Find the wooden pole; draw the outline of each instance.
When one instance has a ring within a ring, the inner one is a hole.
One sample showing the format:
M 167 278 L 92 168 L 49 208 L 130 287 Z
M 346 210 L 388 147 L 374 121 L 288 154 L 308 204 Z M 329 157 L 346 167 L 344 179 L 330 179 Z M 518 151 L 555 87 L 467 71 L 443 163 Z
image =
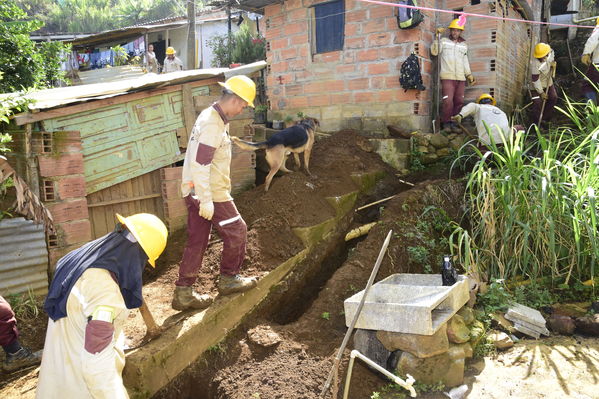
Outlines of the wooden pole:
M 195 17 L 196 11 L 195 4 L 195 0 L 187 0 L 188 35 L 187 44 L 187 70 L 196 69 L 196 28 Z

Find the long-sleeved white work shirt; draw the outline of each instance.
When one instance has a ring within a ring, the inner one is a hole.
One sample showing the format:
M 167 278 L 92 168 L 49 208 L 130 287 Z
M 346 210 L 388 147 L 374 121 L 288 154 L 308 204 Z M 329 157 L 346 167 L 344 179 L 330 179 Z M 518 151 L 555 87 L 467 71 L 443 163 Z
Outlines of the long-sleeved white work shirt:
M 166 57 L 163 64 L 163 73 L 167 73 L 184 70 L 183 69 L 183 65 L 181 60 L 177 57 L 175 57 L 171 60 L 167 57 Z
M 586 42 L 583 50 L 583 54 L 591 54 L 591 59 L 593 64 L 599 64 L 599 27 L 596 27 L 593 31 L 591 35 Z
M 435 40 L 431 49 L 431 55 L 439 57 L 440 67 L 440 79 L 449 80 L 466 81 L 466 76 L 471 75 L 471 71 L 467 54 L 468 50 L 467 43 L 463 40 L 453 41 L 448 38 L 442 38 L 439 43 Z
M 49 320 L 35 399 L 65 399 L 69 398 L 86 399 L 127 399 L 128 395 L 122 381 L 122 371 L 125 364 L 123 327 L 129 313 L 127 309 L 119 287 L 107 269 L 89 268 L 82 274 L 73 287 L 69 295 L 66 306 L 67 316 L 55 321 Z M 107 306 L 114 310 L 112 343 L 98 353 L 92 354 L 85 349 L 85 336 L 88 319 L 99 306 Z
M 213 105 L 207 108 L 198 116 L 191 133 L 184 161 L 182 176 L 182 185 L 181 189 L 183 197 L 189 195 L 193 189 L 200 202 L 224 202 L 232 200 L 231 192 L 230 167 L 232 155 L 231 140 L 229 134 L 229 124 L 225 122 Z
M 538 79 L 532 82 L 534 89 L 540 94 L 544 92 L 549 87 L 553 85 L 553 74 L 552 65 L 554 61 L 554 54 L 553 49 L 549 54 L 544 61 L 541 62 L 538 58 L 533 58 L 531 62 L 531 72 L 533 76 L 538 75 Z
M 468 116 L 473 115 L 479 139 L 483 144 L 487 146 L 491 144 L 491 139 L 485 125 L 486 124 L 490 130 L 493 141 L 497 144 L 504 143 L 504 142 L 501 132 L 503 132 L 503 136 L 507 139 L 510 133 L 509 121 L 505 113 L 497 107 L 490 104 L 485 104 L 469 103 L 460 110 L 459 114 L 464 118 Z

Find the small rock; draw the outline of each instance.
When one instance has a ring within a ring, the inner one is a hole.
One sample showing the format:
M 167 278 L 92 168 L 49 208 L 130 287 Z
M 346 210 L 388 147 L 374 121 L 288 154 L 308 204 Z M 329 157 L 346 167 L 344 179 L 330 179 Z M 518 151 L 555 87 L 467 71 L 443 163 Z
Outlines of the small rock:
M 591 308 L 592 311 L 596 313 L 599 313 L 599 301 L 596 301 L 592 303 L 590 308 Z
M 465 359 L 466 358 L 472 358 L 473 356 L 473 349 L 471 344 L 469 343 L 471 342 L 465 342 L 467 343 L 459 344 L 453 344 L 453 346 L 459 348 L 463 351 Z
M 420 145 L 416 147 L 418 151 L 419 152 L 423 154 L 427 154 L 429 152 L 428 147 L 429 146 Z
M 591 303 L 578 303 L 556 304 L 552 306 L 553 311 L 552 314 L 557 314 L 567 316 L 574 318 L 586 316 L 587 310 L 591 305 Z
M 399 137 L 403 138 L 408 139 L 412 136 L 413 132 L 410 131 L 400 127 L 393 125 L 387 125 L 387 128 L 389 132 L 392 137 Z
M 470 345 L 474 348 L 478 345 L 480 341 L 484 338 L 486 330 L 484 325 L 481 321 L 477 320 L 475 320 L 470 327 Z
M 567 335 L 572 335 L 576 329 L 576 325 L 572 317 L 553 313 L 555 314 L 551 314 L 547 320 L 547 324 L 550 330 L 558 334 Z
M 459 315 L 463 318 L 466 325 L 470 325 L 475 319 L 474 312 L 472 308 L 468 307 L 463 307 L 456 313 Z
M 426 384 L 435 384 L 441 381 L 447 387 L 453 387 L 462 384 L 464 375 L 464 367 L 465 363 L 464 359 L 451 360 L 447 353 L 424 359 L 419 358 L 407 352 L 403 352 L 400 359 L 399 364 L 397 369 L 401 375 L 410 374 L 419 382 Z
M 576 331 L 583 334 L 593 336 L 599 336 L 599 314 L 595 314 L 597 315 L 591 316 L 580 317 L 575 319 Z
M 388 359 L 391 355 L 391 351 L 387 350 L 383 344 L 377 339 L 377 332 L 373 330 L 357 329 L 354 335 L 353 340 L 354 348 L 364 355 L 369 358 L 382 367 L 386 367 Z
M 429 336 L 425 335 L 402 333 L 383 331 L 377 331 L 376 336 L 385 348 L 390 351 L 398 350 L 406 351 L 420 358 L 425 358 L 435 356 L 447 352 L 449 348 L 447 329 L 447 324 L 443 324 L 435 334 Z
M 445 396 L 446 396 L 451 399 L 460 399 L 464 398 L 468 390 L 468 385 L 464 384 L 459 386 L 452 389 L 448 392 L 443 392 Z
M 456 314 L 451 318 L 447 324 L 447 335 L 450 342 L 456 343 L 460 344 L 466 342 L 470 339 L 470 332 L 463 319 L 460 315 Z
M 270 347 L 276 345 L 280 343 L 282 339 L 270 326 L 266 325 L 260 325 L 248 331 L 248 339 L 253 343 L 260 346 L 266 347 Z
M 499 329 L 508 333 L 512 334 L 516 331 L 512 323 L 504 317 L 503 313 L 497 312 L 496 312 L 491 315 L 492 325 L 495 327 L 499 328 Z
M 436 153 L 427 153 L 422 155 L 422 163 L 426 165 L 426 164 L 430 164 L 436 162 L 438 159 L 438 155 L 437 157 Z
M 511 339 L 505 332 L 499 331 L 492 331 L 488 336 L 489 341 L 491 341 L 496 348 L 501 350 L 506 349 L 511 347 L 515 344 Z
M 430 144 L 436 148 L 438 148 L 436 149 L 448 147 L 449 143 L 450 142 L 448 138 L 440 134 L 433 134 L 430 138 Z
M 446 147 L 441 148 L 437 149 L 436 154 L 440 157 L 444 157 L 449 156 L 450 152 L 450 150 Z

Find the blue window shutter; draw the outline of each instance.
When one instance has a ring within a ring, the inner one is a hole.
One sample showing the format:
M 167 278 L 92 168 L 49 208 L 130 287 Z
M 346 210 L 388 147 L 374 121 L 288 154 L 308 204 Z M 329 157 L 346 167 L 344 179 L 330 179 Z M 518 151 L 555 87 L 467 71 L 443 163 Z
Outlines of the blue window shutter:
M 315 10 L 316 53 L 323 53 L 343 49 L 344 37 L 344 0 L 338 0 L 330 2 L 316 5 Z

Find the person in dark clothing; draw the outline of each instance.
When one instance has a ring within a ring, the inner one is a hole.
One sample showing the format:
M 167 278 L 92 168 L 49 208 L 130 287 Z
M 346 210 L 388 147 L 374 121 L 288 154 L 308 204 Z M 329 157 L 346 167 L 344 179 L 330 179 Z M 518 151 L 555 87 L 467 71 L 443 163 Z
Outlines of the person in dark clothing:
M 16 320 L 15 315 L 9 303 L 0 295 L 0 344 L 7 355 L 2 367 L 3 372 L 9 372 L 40 363 L 42 351 L 34 352 L 26 347 L 22 346 L 19 340 L 19 333 Z

